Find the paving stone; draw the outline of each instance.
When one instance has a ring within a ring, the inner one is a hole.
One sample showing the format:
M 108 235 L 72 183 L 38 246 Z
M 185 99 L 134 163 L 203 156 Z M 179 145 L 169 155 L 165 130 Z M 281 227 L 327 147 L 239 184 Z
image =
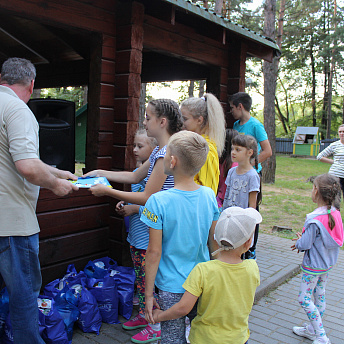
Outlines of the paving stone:
M 278 285 L 268 286 L 270 292 L 255 303 L 249 319 L 250 335 L 249 344 L 312 344 L 308 339 L 299 337 L 292 332 L 292 326 L 301 325 L 307 321 L 307 317 L 297 300 L 300 282 L 300 274 L 291 278 L 287 273 L 291 266 L 298 266 L 302 261 L 303 254 L 297 254 L 290 250 L 291 240 L 260 233 L 257 250 L 257 262 L 260 269 L 261 285 L 269 284 L 274 278 L 279 277 Z M 344 304 L 344 296 L 342 292 L 344 288 L 344 268 L 344 251 L 340 250 L 338 263 L 330 273 L 326 291 L 326 299 L 327 305 L 324 320 L 324 326 L 333 344 L 344 344 L 344 307 L 339 306 Z M 103 324 L 100 335 L 84 334 L 79 329 L 75 329 L 72 344 L 127 344 L 132 343 L 130 337 L 139 331 L 123 331 L 121 324 L 115 325 Z M 132 316 L 137 314 L 136 308 Z M 122 322 L 127 321 L 121 317 Z

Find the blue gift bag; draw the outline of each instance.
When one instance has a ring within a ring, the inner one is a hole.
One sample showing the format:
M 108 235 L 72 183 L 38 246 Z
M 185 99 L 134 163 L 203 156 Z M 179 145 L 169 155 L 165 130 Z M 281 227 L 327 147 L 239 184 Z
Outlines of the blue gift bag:
M 54 298 L 56 308 L 60 314 L 65 324 L 66 329 L 69 342 L 71 343 L 73 334 L 73 327 L 75 322 L 78 318 L 80 313 L 77 307 L 77 301 L 78 303 L 77 297 L 73 293 L 71 289 L 66 285 Z
M 84 269 L 85 274 L 90 278 L 94 278 L 99 279 L 104 278 L 107 274 L 109 269 L 113 269 L 117 267 L 117 262 L 112 259 L 108 257 L 105 257 L 91 261 L 88 262 Z
M 66 281 L 67 285 L 72 291 L 74 295 L 77 299 L 77 306 L 80 312 L 79 317 L 77 323 L 80 329 L 84 332 L 94 332 L 98 334 L 102 324 L 102 319 L 98 305 L 97 301 L 90 291 L 86 287 L 86 274 L 82 271 L 75 276 L 70 278 Z
M 110 270 L 110 276 L 113 277 L 116 282 L 118 292 L 119 302 L 119 312 L 124 318 L 129 319 L 131 316 L 133 310 L 133 306 L 134 286 L 136 275 L 135 277 L 135 272 L 133 268 L 129 267 L 118 266 L 114 269 Z
M 101 316 L 103 322 L 113 324 L 118 324 L 118 296 L 116 284 L 115 280 L 108 275 L 101 279 L 91 278 L 87 279 L 87 287 L 97 301 Z
M 39 312 L 39 328 L 40 334 L 42 338 L 46 344 L 68 344 L 69 342 L 66 329 L 65 324 L 60 314 L 55 306 L 55 302 L 51 297 L 43 296 L 39 296 L 38 300 Z

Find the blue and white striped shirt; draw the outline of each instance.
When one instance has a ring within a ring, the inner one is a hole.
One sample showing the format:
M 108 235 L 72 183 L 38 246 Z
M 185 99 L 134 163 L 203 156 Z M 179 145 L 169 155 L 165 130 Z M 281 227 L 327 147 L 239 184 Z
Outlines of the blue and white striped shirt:
M 148 246 L 149 238 L 149 233 L 148 226 L 143 223 L 140 219 L 140 215 L 141 214 L 137 213 L 129 216 L 129 230 L 127 240 L 130 244 L 130 245 L 136 247 L 134 248 L 146 250 Z M 131 192 L 143 192 L 146 184 L 145 180 L 143 180 L 136 184 L 131 184 Z
M 150 165 L 147 176 L 145 179 L 146 184 L 152 172 L 156 162 L 159 158 L 164 158 L 166 154 L 166 146 L 167 148 L 166 144 L 164 147 L 159 150 L 159 146 L 156 147 L 152 152 L 149 158 Z M 168 175 L 161 189 L 161 191 L 163 190 L 167 190 L 174 187 L 174 179 L 172 175 Z
M 129 221 L 129 232 L 127 240 L 133 246 L 139 249 L 147 249 L 149 240 L 149 232 L 148 227 L 139 219 L 145 206 L 141 206 L 138 214 L 131 215 Z M 157 146 L 152 152 L 149 158 L 150 166 L 148 171 L 147 176 L 143 181 L 138 184 L 132 184 L 132 191 L 135 192 L 143 191 L 147 182 L 152 172 L 156 162 L 159 158 L 163 158 L 166 154 L 166 146 L 159 150 L 159 146 Z M 161 189 L 161 190 L 167 190 L 174 187 L 174 179 L 172 175 L 168 175 Z M 141 186 L 143 189 L 139 190 Z
M 339 140 L 332 143 L 326 148 L 321 152 L 318 154 L 317 159 L 319 160 L 324 157 L 328 157 L 332 155 L 333 157 L 333 163 L 330 168 L 329 170 L 329 174 L 333 175 L 340 178 L 344 178 L 344 144 L 342 144 L 340 140 Z

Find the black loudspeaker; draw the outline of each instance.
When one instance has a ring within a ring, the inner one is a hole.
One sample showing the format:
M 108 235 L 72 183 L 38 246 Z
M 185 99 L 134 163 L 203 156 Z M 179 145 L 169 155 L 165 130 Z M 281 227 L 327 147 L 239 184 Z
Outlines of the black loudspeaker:
M 39 124 L 39 148 L 41 160 L 47 164 L 74 173 L 75 171 L 75 102 L 56 99 L 31 99 L 28 103 L 28 105 L 35 116 Z

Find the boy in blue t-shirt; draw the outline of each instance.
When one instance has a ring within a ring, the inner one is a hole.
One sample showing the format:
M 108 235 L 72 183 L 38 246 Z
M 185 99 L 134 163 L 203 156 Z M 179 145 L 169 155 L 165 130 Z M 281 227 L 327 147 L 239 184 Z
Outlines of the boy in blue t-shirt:
M 166 155 L 164 159 L 164 172 L 169 175 L 173 175 L 175 183 L 174 188 L 154 194 L 148 200 L 140 219 L 151 228 L 148 248 L 146 254 L 146 308 L 145 312 L 147 321 L 154 323 L 152 312 L 154 306 L 166 310 L 179 301 L 183 295 L 185 290 L 182 286 L 191 271 L 198 263 L 208 261 L 209 255 L 208 243 L 211 251 L 216 250 L 218 246 L 214 239 L 214 230 L 219 213 L 214 193 L 210 188 L 197 185 L 194 181 L 194 176 L 205 163 L 209 149 L 206 140 L 201 136 L 191 131 L 182 131 L 173 135 L 168 142 Z M 161 343 L 182 344 L 186 343 L 185 334 L 185 317 L 161 323 Z M 154 283 L 159 290 L 159 306 L 153 297 Z
M 262 170 L 261 163 L 267 159 L 272 155 L 272 152 L 268 137 L 264 127 L 258 120 L 250 115 L 250 112 L 252 104 L 252 99 L 247 93 L 243 92 L 239 92 L 234 94 L 230 97 L 229 101 L 231 112 L 233 116 L 236 121 L 233 126 L 233 129 L 237 130 L 241 134 L 253 136 L 257 141 L 258 145 L 258 154 L 259 152 L 258 161 L 259 163 L 257 172 L 259 173 Z
M 229 103 L 232 115 L 236 121 L 233 126 L 233 129 L 237 130 L 241 134 L 253 136 L 257 141 L 258 145 L 258 167 L 257 171 L 261 178 L 261 172 L 262 168 L 261 163 L 268 159 L 272 154 L 272 150 L 264 126 L 255 118 L 250 115 L 250 112 L 252 104 L 252 99 L 249 94 L 242 92 L 238 92 L 229 97 Z M 259 230 L 259 225 L 256 226 L 253 244 L 249 251 L 245 253 L 245 258 L 256 258 L 256 253 L 255 253 Z M 258 198 L 260 204 L 262 196 L 261 193 Z M 257 209 L 259 212 L 259 205 L 257 205 Z M 260 193 L 262 189 L 260 186 Z

